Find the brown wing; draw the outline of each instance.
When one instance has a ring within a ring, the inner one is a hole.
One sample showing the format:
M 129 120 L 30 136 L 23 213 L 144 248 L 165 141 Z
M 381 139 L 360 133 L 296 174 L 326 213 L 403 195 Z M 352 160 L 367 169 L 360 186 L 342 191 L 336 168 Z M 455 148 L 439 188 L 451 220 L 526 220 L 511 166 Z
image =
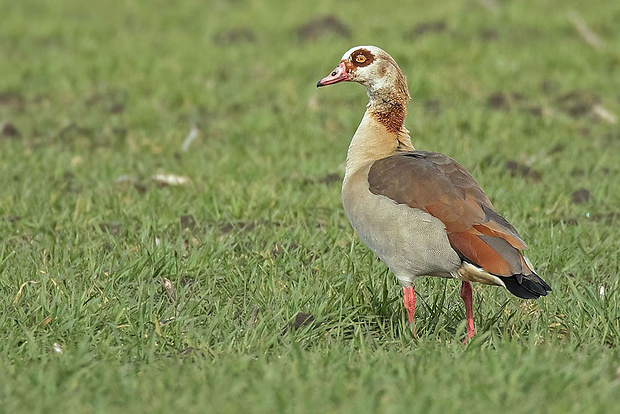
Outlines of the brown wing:
M 377 161 L 371 167 L 368 177 L 370 191 L 374 194 L 387 196 L 398 203 L 426 211 L 443 222 L 446 227 L 450 243 L 461 257 L 491 273 L 500 276 L 510 276 L 517 275 L 518 279 L 533 272 L 519 251 L 527 247 L 512 225 L 494 211 L 490 201 L 470 174 L 455 161 L 439 153 L 418 151 L 400 153 Z

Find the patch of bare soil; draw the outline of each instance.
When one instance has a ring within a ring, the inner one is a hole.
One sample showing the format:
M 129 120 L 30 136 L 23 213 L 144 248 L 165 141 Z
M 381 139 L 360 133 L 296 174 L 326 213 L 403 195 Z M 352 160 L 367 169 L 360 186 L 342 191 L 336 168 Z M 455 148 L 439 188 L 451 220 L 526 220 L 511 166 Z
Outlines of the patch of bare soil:
M 299 39 L 304 42 L 312 42 L 317 40 L 322 37 L 330 34 L 345 38 L 351 38 L 351 31 L 347 25 L 335 16 L 331 15 L 327 15 L 325 16 L 317 17 L 311 20 L 297 29 L 297 34 Z

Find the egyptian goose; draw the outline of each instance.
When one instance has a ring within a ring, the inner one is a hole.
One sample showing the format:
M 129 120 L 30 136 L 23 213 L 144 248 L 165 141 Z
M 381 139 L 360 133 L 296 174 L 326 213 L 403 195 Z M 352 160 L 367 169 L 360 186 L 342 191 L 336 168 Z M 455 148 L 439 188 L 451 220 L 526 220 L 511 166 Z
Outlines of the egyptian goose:
M 409 95 L 405 76 L 393 58 L 379 47 L 359 46 L 348 50 L 332 73 L 318 82 L 317 87 L 348 81 L 358 82 L 366 87 L 369 100 L 365 114 L 349 145 L 342 189 L 342 202 L 349 221 L 361 240 L 389 267 L 401 283 L 404 293 L 404 304 L 410 325 L 414 321 L 415 305 L 414 281 L 421 275 L 460 279 L 462 283 L 460 294 L 465 304 L 467 332 L 464 343 L 474 335 L 471 282 L 502 286 L 520 298 L 531 299 L 546 295 L 552 288 L 536 274 L 530 262 L 521 252 L 526 246 L 514 227 L 495 211 L 490 201 L 470 174 L 454 160 L 440 153 L 415 150 L 404 123 Z

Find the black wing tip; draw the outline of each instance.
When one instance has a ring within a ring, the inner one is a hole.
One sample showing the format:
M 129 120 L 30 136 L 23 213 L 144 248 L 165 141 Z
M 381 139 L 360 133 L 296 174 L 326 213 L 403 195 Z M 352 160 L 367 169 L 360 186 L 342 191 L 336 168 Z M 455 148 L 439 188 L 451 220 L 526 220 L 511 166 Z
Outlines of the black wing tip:
M 521 282 L 518 281 L 517 275 L 501 278 L 505 285 L 508 291 L 514 295 L 523 299 L 536 299 L 542 296 L 546 296 L 548 291 L 549 292 L 553 290 L 545 281 L 535 274 L 529 275 L 520 275 Z

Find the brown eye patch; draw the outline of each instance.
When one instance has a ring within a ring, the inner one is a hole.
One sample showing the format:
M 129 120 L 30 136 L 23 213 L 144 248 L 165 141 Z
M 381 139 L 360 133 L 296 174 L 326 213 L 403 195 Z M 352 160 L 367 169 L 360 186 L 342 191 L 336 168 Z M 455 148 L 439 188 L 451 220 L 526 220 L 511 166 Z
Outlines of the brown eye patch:
M 355 50 L 351 55 L 351 61 L 355 66 L 359 67 L 363 67 L 369 65 L 374 61 L 374 57 L 372 53 L 366 49 L 362 49 Z

